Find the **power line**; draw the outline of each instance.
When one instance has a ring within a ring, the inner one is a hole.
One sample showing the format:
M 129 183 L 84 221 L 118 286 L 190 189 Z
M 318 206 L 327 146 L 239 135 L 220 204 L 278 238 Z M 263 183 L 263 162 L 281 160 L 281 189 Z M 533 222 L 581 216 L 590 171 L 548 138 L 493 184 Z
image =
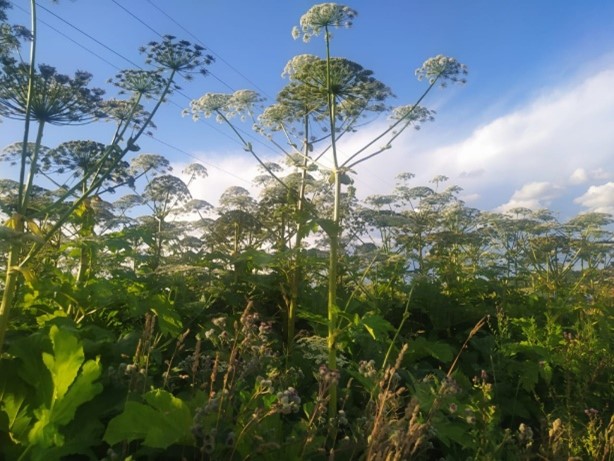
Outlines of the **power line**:
M 78 27 L 67 21 L 60 16 L 54 13 L 50 10 L 39 3 L 37 3 L 38 7 L 42 9 L 70 27 L 76 30 L 112 53 L 131 64 L 133 66 L 137 68 L 142 69 L 143 68 L 128 58 L 117 52 L 110 47 L 101 42 L 97 39 L 84 31 Z
M 251 182 L 210 162 L 205 161 L 174 145 L 158 138 L 152 135 L 147 136 L 153 140 L 182 154 L 195 159 L 231 176 L 245 183 Z M 112 49 L 99 40 L 84 31 L 43 6 L 36 4 L 41 8 L 73 29 L 92 40 L 98 44 L 124 60 L 139 68 L 142 68 L 126 57 Z M 63 37 L 86 51 L 115 69 L 120 71 L 120 68 L 111 62 L 77 41 L 42 19 L 38 18 L 41 23 Z M 205 119 L 204 123 L 211 127 L 220 134 L 237 144 L 242 146 L 241 142 L 218 128 L 215 124 Z M 13 3 L 16 8 L 27 15 L 31 14 L 20 5 Z M 182 106 L 174 101 L 170 100 L 169 102 L 182 110 Z M 179 95 L 180 94 L 190 101 L 191 98 L 183 93 L 178 91 Z
M 113 3 L 145 27 L 163 39 L 164 35 L 160 33 L 135 14 L 119 3 L 115 0 L 111 0 Z M 209 70 L 207 70 L 207 73 L 212 76 L 212 77 L 232 91 L 236 90 L 228 84 Z
M 46 26 L 65 38 L 76 45 L 93 55 L 110 66 L 117 70 L 121 70 L 120 68 L 106 59 L 72 38 L 58 29 L 47 22 L 39 18 L 39 21 Z M 26 14 L 29 14 L 27 10 L 20 6 L 13 3 L 13 6 L 20 10 Z
M 195 40 L 201 45 L 205 47 L 217 58 L 249 83 L 263 95 L 268 97 L 267 93 L 240 71 L 221 56 L 200 40 L 200 38 L 194 34 L 171 16 L 165 11 L 159 7 L 151 0 L 146 1 L 165 16 L 182 30 Z
M 159 143 L 176 151 L 194 159 L 202 163 L 214 168 L 247 184 L 251 184 L 251 181 L 245 179 L 210 162 L 204 160 L 178 147 L 157 138 L 151 134 L 146 135 L 158 143 Z

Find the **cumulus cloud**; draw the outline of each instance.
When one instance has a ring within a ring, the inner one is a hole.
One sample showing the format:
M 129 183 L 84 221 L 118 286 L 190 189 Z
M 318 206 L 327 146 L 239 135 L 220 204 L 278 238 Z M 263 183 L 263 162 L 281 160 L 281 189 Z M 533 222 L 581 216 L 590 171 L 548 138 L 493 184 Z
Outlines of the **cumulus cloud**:
M 584 168 L 577 168 L 571 175 L 569 179 L 571 183 L 575 185 L 585 183 L 588 179 L 588 174 Z
M 597 168 L 587 172 L 584 168 L 578 168 L 570 175 L 569 180 L 572 185 L 576 185 L 585 183 L 590 180 L 606 180 L 613 176 L 612 174 L 602 168 Z
M 189 188 L 194 198 L 205 200 L 215 206 L 219 204 L 219 198 L 224 191 L 230 187 L 235 186 L 240 186 L 248 190 L 255 196 L 258 192 L 252 181 L 258 174 L 258 164 L 254 159 L 244 152 L 222 156 L 214 156 L 204 153 L 196 153 L 198 158 L 208 159 L 213 157 L 216 159 L 211 162 L 201 162 L 207 168 L 208 176 L 205 178 L 199 178 L 191 183 Z M 185 169 L 188 163 L 173 163 L 173 170 L 185 181 L 187 180 L 186 176 L 178 173 Z
M 609 179 L 614 171 L 614 131 L 611 126 L 614 115 L 614 69 L 609 68 L 593 74 L 589 77 L 561 88 L 544 90 L 542 94 L 511 112 L 474 129 L 457 142 L 438 147 L 420 148 L 420 136 L 437 136 L 437 130 L 449 130 L 453 128 L 434 125 L 414 136 L 403 137 L 382 160 L 366 164 L 363 168 L 367 175 L 387 179 L 379 182 L 389 184 L 398 172 L 407 171 L 418 173 L 418 180 L 425 181 L 438 174 L 449 176 L 452 182 L 463 187 L 467 195 L 478 194 L 483 198 L 480 206 L 494 207 L 502 203 L 524 203 L 534 206 L 545 205 L 552 200 L 549 195 L 529 198 L 523 197 L 537 184 L 551 184 L 568 185 L 589 184 Z M 558 196 L 563 191 L 557 189 Z
M 527 208 L 536 210 L 548 207 L 553 200 L 561 195 L 563 188 L 549 182 L 532 182 L 522 186 L 520 189 L 515 191 L 508 202 L 498 207 L 497 211 L 506 211 L 515 208 Z
M 508 209 L 513 207 L 542 208 L 550 205 L 571 207 L 570 201 L 562 203 L 575 187 L 582 184 L 587 188 L 610 180 L 614 171 L 614 130 L 610 129 L 614 116 L 614 67 L 592 73 L 588 78 L 561 87 L 546 89 L 536 97 L 506 114 L 465 132 L 456 131 L 456 126 L 435 123 L 420 131 L 409 130 L 397 139 L 392 149 L 357 166 L 356 185 L 360 197 L 392 192 L 397 174 L 407 172 L 417 173 L 413 184 L 424 185 L 435 176 L 443 174 L 450 178 L 450 183 L 463 187 L 462 198 L 474 206 L 485 209 Z M 258 163 L 242 151 L 230 154 L 198 153 L 199 157 L 209 159 L 218 169 L 208 165 L 210 176 L 194 187 L 194 195 L 216 204 L 220 195 L 228 186 L 239 185 L 257 193 L 251 182 L 258 173 Z M 387 122 L 381 120 L 344 137 L 339 146 L 342 160 L 369 142 L 386 128 Z M 594 203 L 607 201 L 600 188 L 592 188 L 573 202 L 586 207 L 601 207 L 610 205 Z M 460 140 L 453 143 L 441 143 L 437 139 L 453 137 Z M 331 167 L 330 159 L 325 156 L 320 162 L 325 167 Z
M 614 214 L 614 182 L 609 182 L 605 184 L 589 187 L 587 191 L 582 195 L 573 201 L 587 208 L 591 211 Z

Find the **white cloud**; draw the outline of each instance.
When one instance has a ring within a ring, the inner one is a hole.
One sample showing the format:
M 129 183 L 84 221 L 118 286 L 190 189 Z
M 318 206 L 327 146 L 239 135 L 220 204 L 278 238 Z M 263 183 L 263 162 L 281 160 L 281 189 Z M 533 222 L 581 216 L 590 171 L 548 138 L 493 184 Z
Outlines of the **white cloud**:
M 575 185 L 585 183 L 588 179 L 588 174 L 584 168 L 577 168 L 571 175 L 569 179 L 571 183 Z
M 393 148 L 378 160 L 366 162 L 361 169 L 366 175 L 372 188 L 379 188 L 378 193 L 390 192 L 393 177 L 400 172 L 409 171 L 417 173 L 416 181 L 423 183 L 439 173 L 449 176 L 452 183 L 462 186 L 468 195 L 479 193 L 484 201 L 494 207 L 502 202 L 522 201 L 533 205 L 546 204 L 550 199 L 540 197 L 519 199 L 516 194 L 524 194 L 531 183 L 571 184 L 592 183 L 611 178 L 610 172 L 614 172 L 614 132 L 610 123 L 614 118 L 614 69 L 610 68 L 595 73 L 583 80 L 562 88 L 545 90 L 540 96 L 516 110 L 474 129 L 458 142 L 433 148 L 420 148 L 421 137 L 437 137 L 438 129 L 447 134 L 455 127 L 437 126 L 437 122 L 415 135 L 403 136 Z M 515 190 L 513 197 L 506 195 Z M 371 178 L 382 178 L 378 182 Z
M 609 182 L 602 185 L 592 186 L 581 196 L 577 198 L 573 201 L 587 208 L 591 211 L 614 214 L 614 182 Z
M 475 207 L 507 209 L 518 206 L 533 208 L 549 207 L 556 199 L 562 199 L 566 187 L 584 184 L 588 187 L 611 179 L 614 171 L 614 130 L 610 129 L 614 116 L 614 68 L 594 72 L 587 78 L 564 87 L 544 90 L 537 98 L 510 112 L 463 134 L 456 131 L 456 126 L 428 124 L 419 132 L 410 130 L 402 135 L 390 150 L 357 166 L 355 178 L 359 196 L 390 193 L 393 189 L 396 176 L 404 172 L 417 173 L 413 184 L 424 185 L 432 178 L 441 174 L 450 177 L 450 183 L 459 185 L 464 189 L 461 197 Z M 199 153 L 199 157 L 212 160 L 221 170 L 208 165 L 209 177 L 199 182 L 193 190 L 195 196 L 216 204 L 220 195 L 228 186 L 239 185 L 257 193 L 251 182 L 258 173 L 258 163 L 244 151 L 229 154 Z M 345 158 L 371 140 L 387 126 L 387 122 L 379 121 L 361 129 L 353 136 L 345 136 L 340 144 L 341 157 Z M 589 207 L 610 205 L 591 205 L 601 189 L 587 193 L 573 202 Z M 438 144 L 436 139 L 453 137 L 462 139 L 454 144 Z
M 605 180 L 611 178 L 612 174 L 602 168 L 597 168 L 587 172 L 584 168 L 577 168 L 571 175 L 569 179 L 570 183 L 574 185 L 582 184 L 590 180 Z
M 209 175 L 205 178 L 197 178 L 190 186 L 190 191 L 195 198 L 205 200 L 215 206 L 217 206 L 221 195 L 226 189 L 232 186 L 240 186 L 248 190 L 255 196 L 257 195 L 257 188 L 253 185 L 252 181 L 258 174 L 258 164 L 255 159 L 244 152 L 232 154 L 222 157 L 200 152 L 195 155 L 201 159 L 215 158 L 215 160 L 204 162 L 195 162 L 202 163 L 207 169 Z M 173 163 L 173 169 L 183 180 L 188 179 L 179 173 L 188 165 L 184 163 Z
M 506 203 L 497 208 L 498 211 L 505 211 L 519 207 L 533 209 L 547 208 L 554 199 L 561 195 L 563 188 L 554 184 L 547 182 L 534 182 L 523 185 L 520 189 L 515 191 L 510 200 Z

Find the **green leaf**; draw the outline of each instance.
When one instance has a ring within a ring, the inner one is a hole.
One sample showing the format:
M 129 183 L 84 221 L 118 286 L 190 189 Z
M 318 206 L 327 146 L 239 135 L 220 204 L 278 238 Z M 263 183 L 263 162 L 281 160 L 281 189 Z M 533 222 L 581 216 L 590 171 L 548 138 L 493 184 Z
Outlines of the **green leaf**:
M 183 325 L 179 315 L 166 300 L 160 296 L 156 296 L 155 303 L 157 304 L 150 309 L 157 315 L 158 325 L 162 333 L 175 337 L 182 333 L 183 329 Z
M 52 423 L 52 414 L 50 408 L 42 407 L 34 411 L 37 421 L 28 434 L 28 441 L 33 445 L 37 445 L 43 448 L 47 448 L 55 446 L 62 446 L 64 442 L 64 436 L 58 431 L 58 426 Z
M 0 413 L 6 415 L 5 420 L 0 419 L 0 432 L 6 432 L 13 442 L 17 443 L 25 437 L 31 426 L 32 417 L 28 415 L 28 407 L 25 401 L 26 399 L 24 394 L 16 393 L 2 393 L 0 396 L 0 409 L 5 413 Z M 6 420 L 6 426 L 4 422 Z
M 454 350 L 449 344 L 442 342 L 430 340 L 423 337 L 419 337 L 410 343 L 408 355 L 413 359 L 425 356 L 431 356 L 444 363 L 450 362 L 454 357 Z
M 191 433 L 192 418 L 188 406 L 181 400 L 166 391 L 158 389 L 148 392 L 144 397 L 148 405 L 136 402 L 127 402 L 123 413 L 112 419 L 109 423 L 103 438 L 108 444 L 113 445 L 123 441 L 143 440 L 143 445 L 148 447 L 165 449 L 174 444 L 178 443 L 189 444 L 193 443 L 193 437 Z
M 389 332 L 394 330 L 392 324 L 382 317 L 378 315 L 371 313 L 366 313 L 360 320 L 360 322 L 369 333 L 375 341 L 376 340 L 380 339 L 384 336 Z
M 54 386 L 54 399 L 62 399 L 75 379 L 84 360 L 84 355 L 82 347 L 77 338 L 70 333 L 64 330 L 60 330 L 55 324 L 50 329 L 49 335 L 53 345 L 53 354 L 45 353 L 42 354 L 44 364 L 51 373 Z
M 324 231 L 328 236 L 336 235 L 336 234 L 338 230 L 338 226 L 333 220 L 327 219 L 318 219 L 317 222 L 319 225 Z
M 322 325 L 327 325 L 328 323 L 328 319 L 324 316 L 314 313 L 303 310 L 301 310 L 297 312 L 297 317 L 303 319 L 307 320 L 314 323 Z
M 539 379 L 539 371 L 540 373 L 539 365 L 531 361 L 524 361 L 521 365 L 520 363 L 518 368 L 519 376 L 519 380 L 521 387 L 528 392 L 532 392 Z
M 80 373 L 69 390 L 65 397 L 57 402 L 53 409 L 53 422 L 59 425 L 66 425 L 72 420 L 78 407 L 84 403 L 91 400 L 103 390 L 103 384 L 94 382 L 100 377 L 102 369 L 98 358 L 96 361 L 92 360 L 87 361 L 83 366 Z

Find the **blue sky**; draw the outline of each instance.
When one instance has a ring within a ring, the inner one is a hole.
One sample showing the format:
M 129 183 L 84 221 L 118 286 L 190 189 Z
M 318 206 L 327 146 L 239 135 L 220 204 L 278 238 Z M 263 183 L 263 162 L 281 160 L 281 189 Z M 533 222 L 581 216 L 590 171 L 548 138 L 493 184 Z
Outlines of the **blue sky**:
M 561 213 L 562 218 L 587 210 L 614 212 L 614 2 L 607 0 L 465 0 L 416 1 L 412 0 L 359 0 L 344 2 L 359 12 L 353 27 L 334 33 L 333 54 L 351 59 L 374 71 L 376 77 L 391 87 L 397 97 L 392 104 L 412 104 L 426 85 L 416 81 L 412 73 L 426 58 L 438 54 L 453 56 L 469 67 L 468 85 L 434 91 L 423 104 L 437 111 L 436 121 L 401 137 L 390 151 L 359 168 L 355 183 L 361 196 L 392 191 L 396 174 L 407 171 L 417 174 L 417 186 L 442 173 L 464 189 L 462 195 L 469 205 L 488 210 L 502 210 L 515 206 L 546 207 Z M 58 3 L 39 1 L 40 37 L 39 61 L 54 65 L 65 74 L 80 69 L 92 72 L 96 86 L 107 87 L 106 80 L 120 68 L 132 67 L 120 55 L 142 65 L 138 46 L 159 38 L 154 31 L 204 43 L 218 59 L 210 68 L 212 75 L 185 85 L 183 92 L 193 99 L 207 92 L 224 92 L 244 88 L 255 89 L 272 100 L 285 83 L 280 74 L 290 57 L 303 53 L 322 54 L 322 39 L 307 44 L 291 38 L 291 29 L 315 2 L 302 0 L 62 0 Z M 215 204 L 223 189 L 232 185 L 248 187 L 258 165 L 230 136 L 227 130 L 211 121 L 194 123 L 189 117 L 181 118 L 179 107 L 187 107 L 190 100 L 176 94 L 156 119 L 156 138 L 174 147 L 149 139 L 140 142 L 143 151 L 166 155 L 178 167 L 199 160 L 209 169 L 209 177 L 193 187 L 194 194 Z M 104 124 L 49 130 L 46 142 L 49 147 L 68 139 L 93 139 L 103 142 L 111 135 L 111 126 Z M 377 133 L 387 121 L 379 119 L 363 128 L 344 148 L 349 149 Z M 29 0 L 13 0 L 10 22 L 28 24 Z M 19 125 L 6 121 L 0 125 L 0 147 L 19 140 Z M 266 160 L 276 160 L 276 153 L 262 144 L 255 144 Z M 70 23 L 116 52 L 110 51 L 66 23 Z M 83 47 L 77 45 L 48 26 L 56 28 Z

